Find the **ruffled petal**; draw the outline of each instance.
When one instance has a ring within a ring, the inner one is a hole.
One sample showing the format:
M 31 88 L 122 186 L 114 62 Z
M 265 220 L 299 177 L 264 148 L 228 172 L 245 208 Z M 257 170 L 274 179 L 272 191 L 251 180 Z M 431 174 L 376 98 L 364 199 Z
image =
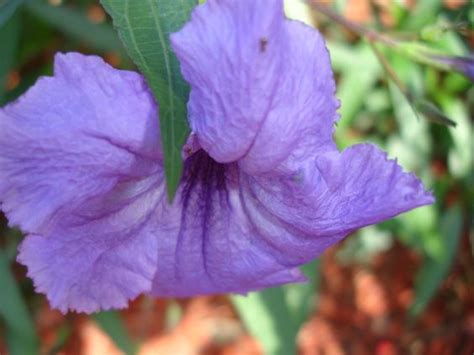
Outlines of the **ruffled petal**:
M 29 234 L 21 244 L 18 261 L 28 267 L 28 274 L 33 280 L 37 292 L 45 293 L 52 307 L 60 310 L 64 313 L 70 310 L 88 313 L 104 310 L 127 307 L 128 301 L 139 295 L 150 291 L 153 277 L 156 271 L 158 242 L 156 214 L 162 209 L 161 203 L 165 194 L 161 175 L 139 181 L 119 183 L 106 195 L 99 196 L 87 202 L 68 215 L 62 215 L 63 221 L 42 235 L 38 234 Z
M 79 198 L 85 199 L 109 190 L 119 178 L 135 174 L 140 175 L 149 168 L 144 165 L 136 170 L 130 167 L 143 162 L 136 159 L 138 155 L 146 159 L 161 160 L 161 155 L 156 107 L 142 77 L 132 72 L 115 70 L 97 57 L 71 53 L 66 55 L 57 54 L 55 64 L 55 76 L 42 78 L 18 101 L 0 110 L 0 194 L 1 208 L 7 215 L 11 224 L 20 226 L 24 231 L 41 232 L 44 225 L 51 222 L 51 218 Z
M 181 63 L 183 75 L 191 85 L 191 94 L 188 106 L 190 123 L 202 146 L 217 162 L 231 162 L 239 160 L 242 167 L 249 173 L 264 172 L 272 169 L 291 155 L 304 160 L 310 151 L 334 149 L 332 135 L 338 101 L 334 98 L 335 88 L 328 53 L 320 33 L 300 23 L 284 19 L 282 0 L 257 1 L 253 0 L 235 0 L 221 1 L 211 0 L 194 10 L 191 20 L 182 30 L 172 36 L 172 43 Z
M 54 77 L 42 78 L 18 101 L 0 110 L 0 196 L 1 208 L 6 214 L 11 225 L 16 225 L 29 234 L 21 247 L 19 260 L 27 266 L 38 290 L 46 293 L 54 307 L 64 310 L 69 308 L 88 312 L 102 308 L 123 306 L 125 301 L 150 288 L 150 276 L 155 272 L 155 257 L 151 249 L 141 255 L 134 255 L 133 251 L 142 251 L 155 246 L 150 234 L 149 217 L 161 199 L 163 187 L 157 108 L 142 77 L 136 73 L 116 70 L 97 57 L 74 54 L 56 55 Z
M 286 174 L 262 176 L 249 175 L 236 164 L 218 164 L 203 151 L 197 152 L 186 161 L 185 174 L 175 204 L 165 213 L 161 223 L 158 265 L 152 292 L 158 296 L 189 296 L 197 294 L 237 292 L 242 293 L 267 287 L 305 280 L 297 267 L 311 260 L 358 228 L 379 222 L 416 207 L 432 203 L 433 196 L 425 191 L 420 181 L 412 174 L 404 173 L 395 161 L 387 159 L 386 154 L 371 144 L 363 144 L 347 149 L 342 153 L 332 152 L 310 159 L 291 175 Z
M 247 194 L 249 216 L 261 231 L 260 235 L 275 245 L 275 253 L 282 259 L 301 264 L 320 254 L 323 250 L 359 228 L 380 222 L 417 207 L 433 203 L 434 199 L 431 193 L 427 192 L 418 178 L 413 174 L 404 173 L 396 161 L 387 159 L 387 154 L 371 144 L 361 144 L 350 147 L 341 153 L 335 151 L 326 153 L 309 160 L 291 175 L 283 175 L 276 177 L 248 177 L 242 180 L 242 188 Z M 268 233 L 279 229 L 284 232 Z

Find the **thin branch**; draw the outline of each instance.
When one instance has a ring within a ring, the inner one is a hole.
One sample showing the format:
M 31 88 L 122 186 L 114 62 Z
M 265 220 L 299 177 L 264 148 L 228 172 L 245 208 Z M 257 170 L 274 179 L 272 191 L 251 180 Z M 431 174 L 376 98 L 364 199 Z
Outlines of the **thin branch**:
M 391 65 L 376 46 L 376 44 L 371 41 L 369 41 L 369 43 L 371 47 L 379 62 L 380 62 L 386 73 L 399 89 L 407 98 L 408 99 L 410 95 L 406 87 L 399 79 L 395 72 L 395 71 Z
M 396 41 L 389 37 L 374 30 L 368 29 L 358 24 L 353 22 L 331 10 L 328 6 L 317 0 L 308 0 L 307 3 L 316 10 L 344 27 L 353 33 L 361 37 L 365 37 L 371 42 L 378 41 L 383 43 L 389 46 L 393 47 L 397 45 L 397 41 Z

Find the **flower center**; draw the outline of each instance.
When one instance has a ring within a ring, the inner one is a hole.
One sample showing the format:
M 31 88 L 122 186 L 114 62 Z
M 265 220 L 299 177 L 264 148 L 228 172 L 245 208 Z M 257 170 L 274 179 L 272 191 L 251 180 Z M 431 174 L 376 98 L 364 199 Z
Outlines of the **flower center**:
M 208 270 L 209 253 L 208 248 L 210 244 L 209 238 L 212 234 L 212 231 L 216 224 L 228 218 L 231 211 L 228 192 L 230 181 L 231 172 L 235 170 L 235 164 L 222 164 L 215 161 L 204 150 L 200 149 L 185 160 L 184 171 L 181 183 L 182 187 L 181 196 L 182 210 L 180 227 L 177 239 L 176 256 L 177 254 L 177 265 L 179 265 L 181 255 L 187 255 L 180 251 L 187 245 L 192 245 L 200 251 L 201 255 L 203 268 L 208 276 L 212 277 Z M 200 242 L 200 246 L 196 246 L 196 241 Z M 191 229 L 194 233 L 188 233 Z M 179 271 L 177 271 L 177 277 L 179 277 Z
M 214 192 L 219 194 L 217 195 L 227 195 L 227 180 L 226 173 L 230 165 L 217 162 L 210 157 L 207 152 L 202 149 L 200 149 L 186 159 L 184 168 L 184 172 L 182 180 L 183 187 L 182 196 L 184 209 L 186 209 L 191 197 L 195 192 L 199 201 L 203 204 L 209 203 L 212 201 Z

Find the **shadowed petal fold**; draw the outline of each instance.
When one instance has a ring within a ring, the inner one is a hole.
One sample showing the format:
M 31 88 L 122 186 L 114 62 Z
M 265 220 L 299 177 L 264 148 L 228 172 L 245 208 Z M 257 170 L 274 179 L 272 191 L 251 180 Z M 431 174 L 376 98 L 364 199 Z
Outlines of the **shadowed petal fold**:
M 153 287 L 153 293 L 158 296 L 190 296 L 198 294 L 205 294 L 235 292 L 241 293 L 290 282 L 304 281 L 305 278 L 295 265 L 289 265 L 283 261 L 277 260 L 268 245 L 262 244 L 262 234 L 250 221 L 246 210 L 241 181 L 241 173 L 237 164 L 222 164 L 215 162 L 205 151 L 200 150 L 185 161 L 185 173 L 173 206 L 166 210 L 160 223 L 160 243 L 158 247 L 158 265 Z
M 97 57 L 74 54 L 56 55 L 54 77 L 41 78 L 22 98 L 0 110 L 0 195 L 1 207 L 8 217 L 10 224 L 19 226 L 30 234 L 22 244 L 19 260 L 27 266 L 38 290 L 47 293 L 52 305 L 64 311 L 68 308 L 86 311 L 125 306 L 125 300 L 136 296 L 150 287 L 150 279 L 155 269 L 156 251 L 153 256 L 150 248 L 141 260 L 132 252 L 155 246 L 155 242 L 150 236 L 149 216 L 161 199 L 162 181 L 161 155 L 156 106 L 142 77 L 135 73 L 113 69 Z

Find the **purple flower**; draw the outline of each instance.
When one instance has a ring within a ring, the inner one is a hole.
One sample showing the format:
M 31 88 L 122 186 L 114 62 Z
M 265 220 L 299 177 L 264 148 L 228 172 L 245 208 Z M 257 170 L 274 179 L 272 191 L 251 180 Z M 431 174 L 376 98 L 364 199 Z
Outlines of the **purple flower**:
M 429 59 L 447 66 L 452 70 L 458 71 L 463 74 L 473 82 L 474 82 L 474 54 L 465 57 L 459 56 L 455 56 L 439 55 L 427 54 Z
M 321 34 L 301 23 L 284 19 L 281 0 L 211 0 L 196 9 L 190 22 L 172 37 L 173 46 L 181 62 L 183 75 L 193 88 L 188 105 L 189 119 L 193 132 L 185 149 L 185 171 L 174 203 L 169 205 L 166 198 L 156 105 L 143 78 L 134 72 L 115 70 L 97 57 L 72 53 L 56 55 L 54 76 L 40 79 L 23 97 L 0 110 L 0 202 L 11 224 L 19 226 L 28 235 L 20 247 L 19 261 L 27 267 L 38 291 L 46 294 L 52 306 L 65 312 L 69 309 L 84 312 L 125 307 L 128 301 L 143 293 L 159 296 L 189 296 L 199 294 L 233 292 L 242 293 L 280 284 L 306 280 L 298 268 L 356 229 L 381 221 L 413 208 L 433 202 L 433 198 L 414 175 L 406 173 L 375 146 L 367 144 L 353 146 L 340 153 L 332 138 L 338 105 L 328 53 Z

